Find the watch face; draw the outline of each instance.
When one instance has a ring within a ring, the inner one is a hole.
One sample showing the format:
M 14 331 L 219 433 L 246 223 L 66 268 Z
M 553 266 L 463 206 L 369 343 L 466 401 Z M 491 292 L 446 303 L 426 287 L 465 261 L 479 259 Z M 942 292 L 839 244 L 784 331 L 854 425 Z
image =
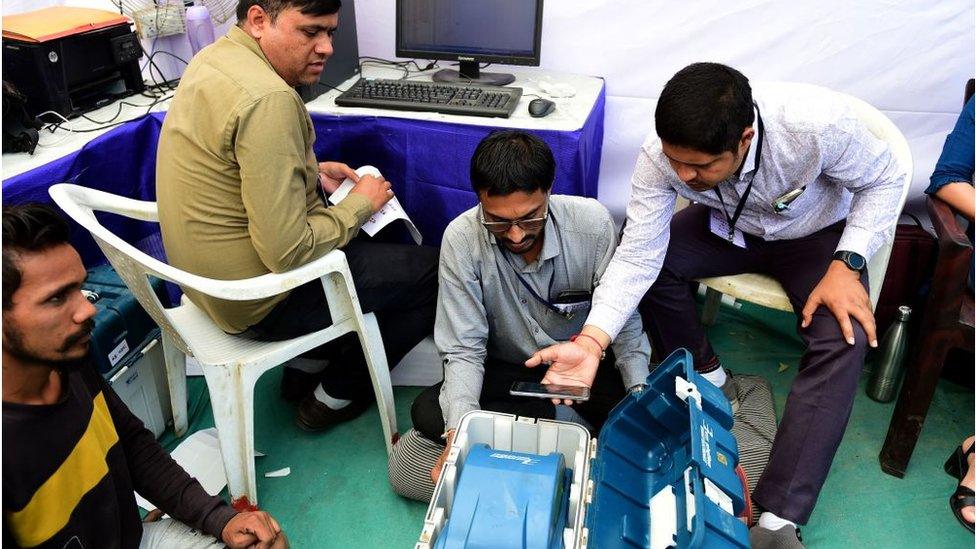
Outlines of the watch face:
M 859 271 L 864 269 L 866 265 L 866 260 L 858 254 L 852 253 L 847 255 L 847 260 L 848 264 L 855 270 Z

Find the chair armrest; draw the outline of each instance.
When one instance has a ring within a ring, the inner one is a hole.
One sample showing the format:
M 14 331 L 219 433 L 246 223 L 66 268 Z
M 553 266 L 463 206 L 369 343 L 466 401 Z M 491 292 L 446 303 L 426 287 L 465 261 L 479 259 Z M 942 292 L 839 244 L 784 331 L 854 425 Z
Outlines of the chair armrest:
M 335 250 L 302 266 L 283 273 L 270 273 L 246 279 L 232 280 L 218 280 L 190 274 L 159 262 L 158 275 L 184 287 L 188 287 L 214 298 L 235 301 L 242 301 L 267 298 L 278 295 L 333 272 L 348 272 L 348 267 L 344 253 L 340 250 Z
M 103 211 L 129 218 L 145 221 L 158 223 L 158 210 L 156 202 L 146 201 L 115 195 L 95 189 L 69 184 L 58 184 L 51 187 L 52 198 L 57 193 L 66 194 L 76 200 L 81 196 L 88 207 L 96 211 Z
M 73 219 L 89 231 L 112 262 L 139 263 L 143 272 L 194 290 L 215 298 L 233 301 L 243 301 L 272 297 L 333 272 L 348 273 L 348 266 L 343 251 L 335 250 L 298 268 L 282 273 L 271 273 L 241 280 L 217 280 L 188 273 L 152 257 L 124 241 L 103 226 L 96 218 L 93 211 L 103 211 L 145 221 L 159 222 L 156 203 L 127 198 L 72 184 L 55 184 L 48 191 L 56 203 Z
M 939 198 L 932 196 L 928 196 L 926 202 L 928 212 L 941 248 L 948 246 L 960 248 L 973 248 L 959 223 L 955 213 L 949 205 Z
M 954 311 L 953 315 L 957 315 L 964 295 L 968 295 L 965 288 L 969 272 L 972 267 L 973 246 L 963 231 L 952 209 L 940 198 L 929 196 L 927 200 L 927 208 L 938 239 L 938 251 L 927 310 L 932 307 L 945 311 Z M 939 314 L 934 314 L 933 318 L 940 318 Z

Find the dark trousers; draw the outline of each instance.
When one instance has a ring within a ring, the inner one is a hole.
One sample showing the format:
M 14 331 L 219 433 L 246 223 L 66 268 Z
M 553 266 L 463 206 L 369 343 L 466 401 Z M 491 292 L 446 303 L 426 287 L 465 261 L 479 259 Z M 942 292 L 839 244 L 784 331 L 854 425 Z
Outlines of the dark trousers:
M 376 242 L 358 238 L 343 247 L 362 311 L 375 313 L 383 341 L 389 368 L 393 367 L 418 343 L 433 331 L 437 295 L 438 251 L 432 247 Z M 328 327 L 333 322 L 320 280 L 314 280 L 292 290 L 287 298 L 275 306 L 269 314 L 243 334 L 252 338 L 271 341 L 289 339 Z M 372 387 L 362 348 L 354 332 L 305 353 L 301 357 L 329 361 L 319 376 L 324 390 L 332 397 L 351 400 L 372 397 Z
M 709 231 L 709 207 L 691 206 L 677 213 L 671 223 L 670 242 L 660 275 L 641 302 L 640 310 L 646 329 L 661 357 L 681 347 L 691 350 L 697 367 L 715 356 L 696 311 L 692 281 L 699 278 L 755 272 L 772 276 L 783 286 L 795 311 L 801 311 L 807 298 L 826 272 L 844 227 L 843 221 L 806 237 L 783 241 L 767 241 L 746 234 L 747 249 L 742 249 Z M 781 517 L 802 524 L 806 523 L 812 511 L 848 422 L 867 345 L 865 332 L 853 318 L 856 345 L 847 345 L 835 318 L 827 308 L 821 307 L 814 313 L 811 326 L 801 330 L 797 318 L 797 329 L 807 348 L 799 364 L 771 452 L 770 460 L 753 495 L 759 505 Z M 867 288 L 868 282 L 866 273 L 860 280 Z
M 521 416 L 548 419 L 555 418 L 555 406 L 549 399 L 514 396 L 508 392 L 515 381 L 540 382 L 545 373 L 545 368 L 528 368 L 522 364 L 516 364 L 499 361 L 490 357 L 486 360 L 481 394 L 479 400 L 482 410 L 513 414 Z M 574 404 L 574 408 L 598 433 L 610 411 L 625 395 L 622 378 L 614 363 L 612 353 L 608 351 L 607 357 L 601 364 L 591 390 L 590 399 L 585 402 Z M 424 390 L 413 402 L 411 413 L 414 429 L 430 440 L 443 444 L 442 435 L 445 429 L 445 421 L 439 400 L 442 382 Z

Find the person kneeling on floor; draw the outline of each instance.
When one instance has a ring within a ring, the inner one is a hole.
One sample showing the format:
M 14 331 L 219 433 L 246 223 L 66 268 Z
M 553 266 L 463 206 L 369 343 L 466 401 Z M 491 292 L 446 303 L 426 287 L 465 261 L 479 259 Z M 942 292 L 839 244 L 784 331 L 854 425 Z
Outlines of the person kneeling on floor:
M 56 212 L 44 205 L 4 206 L 2 216 L 3 287 L 2 291 L 3 509 L 3 545 L 9 547 L 79 548 L 83 547 L 160 548 L 260 547 L 287 548 L 287 540 L 278 523 L 265 511 L 238 513 L 218 497 L 208 495 L 197 480 L 189 476 L 167 453 L 94 368 L 89 359 L 89 345 L 96 309 L 80 291 L 87 274 L 77 252 L 68 242 L 69 228 Z M 175 519 L 142 524 L 134 496 L 134 489 Z
M 616 247 L 616 230 L 608 210 L 594 199 L 572 196 L 550 195 L 556 166 L 549 147 L 535 135 L 519 131 L 504 131 L 491 134 L 478 145 L 471 162 L 471 181 L 480 203 L 451 222 L 445 232 L 441 247 L 435 341 L 444 365 L 444 381 L 423 391 L 412 403 L 413 430 L 399 442 L 390 463 L 390 480 L 398 494 L 421 500 L 429 499 L 461 418 L 466 412 L 481 409 L 532 417 L 576 422 L 596 432 L 628 389 L 641 386 L 649 372 L 650 347 L 637 312 L 632 314 L 602 362 L 612 366 L 600 369 L 589 400 L 573 407 L 553 404 L 549 399 L 510 396 L 509 391 L 514 381 L 540 382 L 545 372 L 543 368 L 527 369 L 523 363 L 537 348 L 568 340 L 579 332 L 590 308 L 590 296 Z

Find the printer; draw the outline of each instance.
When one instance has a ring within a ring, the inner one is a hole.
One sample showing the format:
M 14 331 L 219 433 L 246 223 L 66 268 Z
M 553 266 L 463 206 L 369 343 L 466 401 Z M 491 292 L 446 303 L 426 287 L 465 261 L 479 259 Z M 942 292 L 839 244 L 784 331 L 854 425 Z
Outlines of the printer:
M 26 98 L 27 112 L 33 116 L 46 111 L 55 111 L 66 117 L 72 117 L 121 97 L 145 90 L 139 65 L 142 49 L 126 18 L 117 13 L 91 9 L 57 6 L 23 14 L 3 17 L 2 60 L 5 80 L 14 85 Z

